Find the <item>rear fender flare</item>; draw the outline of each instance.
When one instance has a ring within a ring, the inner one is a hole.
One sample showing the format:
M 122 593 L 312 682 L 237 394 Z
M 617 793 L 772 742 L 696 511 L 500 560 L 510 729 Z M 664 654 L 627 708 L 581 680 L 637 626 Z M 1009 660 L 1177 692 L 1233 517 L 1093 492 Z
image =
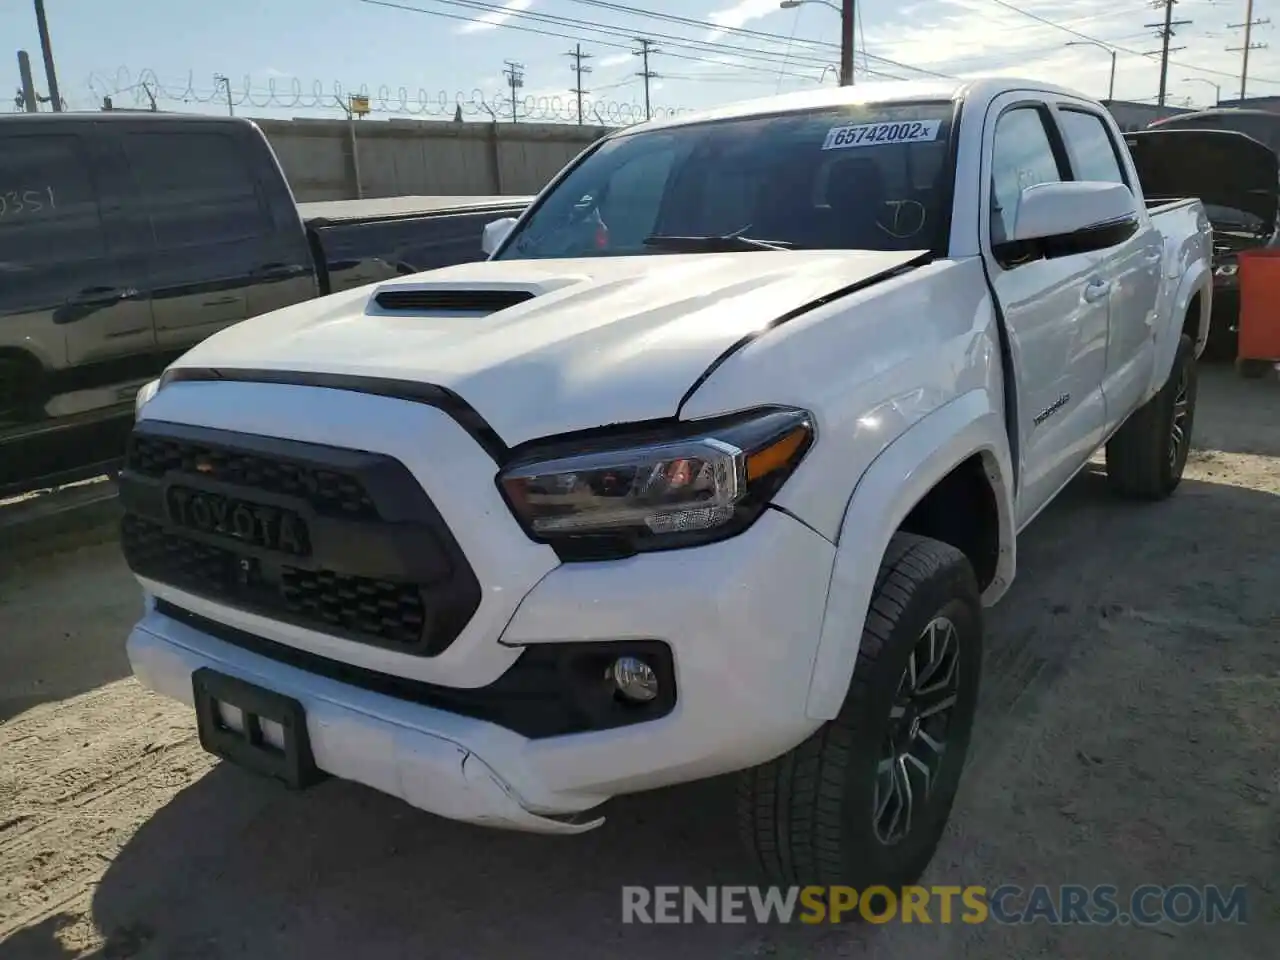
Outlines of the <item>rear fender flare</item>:
M 894 533 L 916 504 L 945 476 L 974 454 L 980 454 L 996 497 L 1000 549 L 995 578 L 982 595 L 985 604 L 994 603 L 1007 589 L 1015 573 L 1015 539 L 1011 459 L 1003 407 L 987 390 L 974 390 L 940 407 L 910 427 L 883 450 L 860 477 L 852 493 L 842 524 L 806 706 L 807 717 L 823 721 L 834 718 L 841 708 L 852 677 L 879 564 Z
M 1191 301 L 1198 292 L 1201 296 L 1195 348 L 1196 357 L 1202 352 L 1209 333 L 1212 308 L 1212 276 L 1209 264 L 1203 260 L 1196 260 L 1185 272 L 1171 301 L 1169 314 L 1164 320 L 1165 329 L 1158 331 L 1153 379 L 1148 396 L 1159 390 L 1169 377 Z

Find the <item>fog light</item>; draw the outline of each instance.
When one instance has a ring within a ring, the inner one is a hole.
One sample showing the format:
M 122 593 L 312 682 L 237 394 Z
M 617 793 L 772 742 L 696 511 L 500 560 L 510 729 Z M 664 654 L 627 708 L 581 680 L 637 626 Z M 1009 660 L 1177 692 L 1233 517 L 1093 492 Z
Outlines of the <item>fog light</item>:
M 640 658 L 625 656 L 617 659 L 611 666 L 609 674 L 617 690 L 628 700 L 643 703 L 653 701 L 658 696 L 658 678 L 653 669 Z

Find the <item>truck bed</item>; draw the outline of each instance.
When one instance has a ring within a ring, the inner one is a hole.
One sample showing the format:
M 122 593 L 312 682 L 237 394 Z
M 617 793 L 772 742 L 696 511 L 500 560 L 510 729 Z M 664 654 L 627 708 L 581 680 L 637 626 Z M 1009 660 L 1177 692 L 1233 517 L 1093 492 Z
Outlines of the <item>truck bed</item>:
M 1144 198 L 1149 214 L 1154 216 L 1174 209 L 1182 205 L 1195 202 L 1198 198 L 1186 197 L 1154 197 L 1149 195 Z

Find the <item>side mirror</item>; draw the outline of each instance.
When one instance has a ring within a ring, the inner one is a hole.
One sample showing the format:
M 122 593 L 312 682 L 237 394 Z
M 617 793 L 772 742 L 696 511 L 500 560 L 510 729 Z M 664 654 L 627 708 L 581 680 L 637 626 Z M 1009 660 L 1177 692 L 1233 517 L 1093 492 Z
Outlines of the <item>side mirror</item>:
M 1044 245 L 1043 255 L 1049 256 L 1100 249 L 1120 243 L 1136 232 L 1138 225 L 1138 209 L 1135 197 L 1126 185 L 1109 182 L 1075 181 L 1036 184 L 1022 189 L 1011 236 L 998 246 L 1024 248 L 1039 243 Z
M 507 217 L 490 222 L 484 226 L 482 238 L 482 251 L 487 255 L 492 255 L 507 237 L 517 222 L 517 218 Z

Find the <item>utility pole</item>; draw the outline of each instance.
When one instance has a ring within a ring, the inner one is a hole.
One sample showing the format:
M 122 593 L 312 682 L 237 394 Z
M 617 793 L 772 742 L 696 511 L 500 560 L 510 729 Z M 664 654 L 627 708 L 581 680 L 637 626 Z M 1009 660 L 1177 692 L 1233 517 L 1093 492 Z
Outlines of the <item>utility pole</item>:
M 44 0 L 35 0 L 34 5 L 46 74 L 49 97 L 54 112 L 62 112 L 62 101 L 58 87 L 49 31 L 44 6 Z
M 1260 19 L 1253 19 L 1253 0 L 1247 0 L 1245 22 L 1240 24 L 1228 24 L 1229 29 L 1244 29 L 1244 41 L 1242 47 L 1228 47 L 1227 50 L 1233 52 L 1242 52 L 1242 63 L 1240 93 L 1239 97 L 1242 102 L 1246 96 L 1249 56 L 1250 50 L 1266 48 L 1266 43 L 1251 43 L 1251 35 L 1252 27 L 1271 23 L 1270 18 Z
M 641 50 L 633 51 L 633 55 L 642 56 L 643 71 L 636 75 L 644 79 L 645 115 L 646 120 L 651 119 L 650 81 L 660 76 L 649 69 L 649 53 L 658 53 L 658 49 L 652 46 L 652 42 L 644 38 L 637 38 L 636 42 L 641 43 Z
M 1163 6 L 1165 10 L 1165 15 L 1163 23 L 1146 24 L 1146 28 L 1155 28 L 1162 39 L 1161 60 L 1158 100 L 1158 107 L 1163 108 L 1166 103 L 1168 63 L 1168 53 L 1185 48 L 1170 48 L 1170 41 L 1174 34 L 1174 27 L 1188 25 L 1193 21 L 1187 20 L 1172 20 L 1172 13 L 1173 7 L 1177 0 L 1156 0 L 1152 5 L 1156 7 Z
M 229 115 L 234 117 L 234 110 L 230 85 L 229 77 L 219 74 L 214 75 L 215 84 L 222 84 L 225 89 Z
M 38 111 L 38 101 L 31 70 L 30 60 L 28 54 L 25 50 L 18 50 L 17 55 L 21 85 L 19 92 L 19 100 L 24 110 L 29 113 L 34 113 Z
M 570 90 L 577 95 L 577 119 L 578 125 L 583 125 L 583 95 L 590 92 L 583 88 L 583 75 L 591 72 L 592 68 L 583 66 L 583 61 L 592 58 L 590 54 L 583 53 L 580 42 L 573 51 L 569 51 L 566 55 L 574 59 L 574 69 L 576 77 L 576 86 Z
M 842 0 L 841 32 L 841 71 L 840 86 L 850 86 L 854 85 L 855 12 L 855 0 Z
M 524 65 L 513 61 L 504 61 L 506 65 L 505 73 L 511 93 L 512 123 L 517 122 L 517 90 L 524 86 Z

